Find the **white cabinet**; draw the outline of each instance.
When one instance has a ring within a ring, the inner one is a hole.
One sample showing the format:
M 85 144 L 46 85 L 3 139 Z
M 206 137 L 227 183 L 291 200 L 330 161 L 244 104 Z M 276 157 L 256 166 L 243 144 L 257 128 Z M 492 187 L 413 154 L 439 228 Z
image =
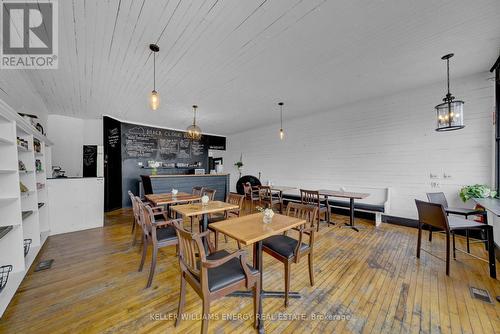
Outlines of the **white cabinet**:
M 50 220 L 50 235 L 72 232 L 103 226 L 104 216 L 104 178 L 96 177 L 98 178 L 68 178 L 48 179 L 49 214 Z

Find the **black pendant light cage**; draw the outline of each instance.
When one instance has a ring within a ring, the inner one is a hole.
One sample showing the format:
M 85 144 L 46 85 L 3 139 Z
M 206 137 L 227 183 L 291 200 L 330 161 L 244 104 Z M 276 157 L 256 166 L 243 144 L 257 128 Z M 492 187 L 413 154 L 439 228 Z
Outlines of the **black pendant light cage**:
M 200 140 L 202 136 L 201 129 L 196 123 L 196 112 L 198 107 L 197 105 L 193 105 L 193 124 L 189 126 L 186 130 L 186 137 L 192 140 Z
M 8 281 L 9 275 L 13 268 L 13 266 L 11 265 L 2 265 L 4 266 L 0 266 L 0 292 L 4 289 Z
M 450 90 L 449 62 L 449 59 L 455 54 L 447 54 L 440 59 L 446 60 L 447 66 L 447 93 L 442 103 L 436 106 L 435 107 L 437 119 L 437 126 L 436 131 L 451 131 L 461 129 L 465 127 L 464 123 L 463 110 L 464 102 L 460 100 L 455 100 L 455 97 L 451 95 Z

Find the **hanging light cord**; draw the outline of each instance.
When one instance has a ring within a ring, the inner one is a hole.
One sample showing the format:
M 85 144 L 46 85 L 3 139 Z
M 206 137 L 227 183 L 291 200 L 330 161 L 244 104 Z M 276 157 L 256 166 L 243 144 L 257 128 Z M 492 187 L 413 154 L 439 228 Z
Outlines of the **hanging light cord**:
M 193 106 L 194 115 L 193 120 L 193 125 L 196 125 L 196 113 L 197 107 Z
M 156 52 L 153 52 L 153 56 L 154 70 L 153 76 L 154 78 L 154 89 L 152 90 L 156 91 L 155 86 L 155 58 Z
M 280 104 L 280 124 L 281 128 L 280 128 L 282 131 L 283 127 L 283 104 Z
M 447 93 L 448 97 L 450 94 L 450 86 L 449 71 L 449 57 L 447 60 L 447 87 L 448 93 L 447 91 L 448 95 Z

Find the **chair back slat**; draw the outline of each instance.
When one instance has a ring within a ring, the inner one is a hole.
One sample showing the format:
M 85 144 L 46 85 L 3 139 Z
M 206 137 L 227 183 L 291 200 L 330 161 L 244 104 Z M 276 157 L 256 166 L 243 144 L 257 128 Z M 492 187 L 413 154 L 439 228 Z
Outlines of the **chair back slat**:
M 258 194 L 256 194 L 251 183 L 247 182 L 243 184 L 243 185 L 245 196 L 246 198 L 250 200 L 254 199 L 258 199 Z
M 320 196 L 319 191 L 311 190 L 300 189 L 301 199 L 301 204 L 320 206 Z
M 135 197 L 133 193 L 129 190 L 128 192 L 129 198 L 130 196 L 133 212 L 133 213 L 135 221 L 139 223 L 140 215 L 139 206 Z
M 441 230 L 449 231 L 449 226 L 447 217 L 446 213 L 442 204 L 425 202 L 426 201 L 415 200 L 417 208 L 418 214 L 419 224 L 423 224 L 437 228 Z
M 155 217 L 152 208 L 148 205 L 142 202 L 139 197 L 135 197 L 135 199 L 139 207 L 140 215 L 140 219 L 141 225 L 145 234 L 152 235 L 153 242 L 156 242 L 156 230 L 152 227 L 155 223 Z
M 241 195 L 237 193 L 233 193 L 231 192 L 228 196 L 226 200 L 226 202 L 232 204 L 237 205 L 241 207 L 243 203 L 244 197 L 244 195 Z
M 192 190 L 192 194 L 198 196 L 202 196 L 204 189 L 204 187 L 193 187 Z
M 215 195 L 216 191 L 215 189 L 203 188 L 203 195 L 204 195 L 208 196 L 210 201 L 213 201 L 215 199 Z
M 445 208 L 448 208 L 448 203 L 445 194 L 442 192 L 437 192 L 435 193 L 427 193 L 427 197 L 429 202 L 433 203 L 440 204 Z
M 205 251 L 201 239 L 198 234 L 193 234 L 187 231 L 182 227 L 180 223 L 174 221 L 174 226 L 176 230 L 179 242 L 179 259 L 182 265 L 194 275 L 198 277 L 200 276 L 200 263 L 206 259 Z
M 318 208 L 310 205 L 304 204 L 294 203 L 292 202 L 288 204 L 286 214 L 288 216 L 306 220 L 312 228 L 316 224 L 317 220 Z

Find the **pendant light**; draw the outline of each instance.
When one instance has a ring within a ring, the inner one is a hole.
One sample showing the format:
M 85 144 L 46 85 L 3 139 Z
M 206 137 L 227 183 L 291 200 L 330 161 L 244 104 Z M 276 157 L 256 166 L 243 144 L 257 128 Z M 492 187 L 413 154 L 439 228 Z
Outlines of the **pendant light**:
M 149 47 L 150 49 L 153 53 L 153 90 L 150 95 L 149 100 L 150 108 L 154 111 L 158 109 L 159 107 L 160 102 L 160 98 L 159 94 L 156 90 L 155 81 L 155 61 L 156 53 L 160 51 L 158 45 L 154 44 L 150 44 Z
M 280 140 L 282 140 L 284 139 L 283 122 L 283 107 L 284 103 L 283 102 L 279 102 L 278 104 L 280 107 L 280 129 L 279 134 Z
M 461 129 L 465 127 L 464 123 L 463 114 L 463 108 L 464 102 L 460 100 L 455 100 L 455 97 L 451 95 L 450 90 L 449 65 L 449 59 L 455 54 L 447 54 L 440 59 L 446 60 L 447 66 L 447 93 L 442 103 L 435 107 L 437 115 L 437 126 L 436 131 L 449 131 Z
M 191 139 L 192 140 L 200 140 L 202 135 L 201 133 L 201 129 L 196 124 L 196 113 L 198 106 L 196 105 L 192 105 L 194 117 L 193 120 L 193 124 L 188 127 L 186 131 L 187 131 L 187 135 L 186 133 L 187 138 Z

